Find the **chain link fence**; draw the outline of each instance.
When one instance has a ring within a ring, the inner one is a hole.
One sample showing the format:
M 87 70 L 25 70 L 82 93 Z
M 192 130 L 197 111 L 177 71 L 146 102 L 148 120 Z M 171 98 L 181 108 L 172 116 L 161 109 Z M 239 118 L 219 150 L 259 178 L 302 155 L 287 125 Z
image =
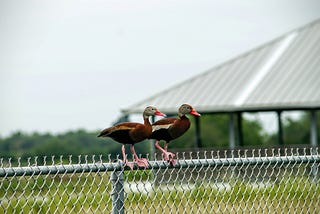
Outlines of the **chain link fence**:
M 159 155 L 149 162 L 149 168 L 129 170 L 120 162 L 114 162 L 110 155 L 106 158 L 102 156 L 56 157 L 38 157 L 25 159 L 1 159 L 0 172 L 0 213 L 320 213 L 320 196 L 319 171 L 320 157 L 317 148 L 294 148 L 290 149 L 262 149 L 181 153 L 177 153 L 178 161 L 175 167 L 161 160 Z

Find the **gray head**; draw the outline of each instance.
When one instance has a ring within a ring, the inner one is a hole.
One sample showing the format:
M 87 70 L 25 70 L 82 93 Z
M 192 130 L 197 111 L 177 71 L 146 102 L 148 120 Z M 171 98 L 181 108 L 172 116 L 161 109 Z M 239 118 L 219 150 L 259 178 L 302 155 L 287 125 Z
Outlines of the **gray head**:
M 188 104 L 184 104 L 182 105 L 181 105 L 178 111 L 178 116 L 181 117 L 187 114 L 191 114 L 198 117 L 201 115 L 190 105 Z
M 143 113 L 143 117 L 146 118 L 147 118 L 151 116 L 157 115 L 158 116 L 166 116 L 165 114 L 159 111 L 156 107 L 152 106 L 147 106 L 149 107 L 146 107 Z

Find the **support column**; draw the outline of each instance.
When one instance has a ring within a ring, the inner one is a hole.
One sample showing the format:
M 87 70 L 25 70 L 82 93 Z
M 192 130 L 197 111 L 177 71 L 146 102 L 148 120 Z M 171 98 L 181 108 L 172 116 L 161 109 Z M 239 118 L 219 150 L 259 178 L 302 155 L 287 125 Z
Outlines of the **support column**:
M 277 111 L 278 127 L 278 145 L 282 146 L 284 144 L 283 137 L 283 129 L 282 125 L 281 116 L 282 111 L 278 110 L 280 111 Z
M 199 117 L 195 117 L 195 148 L 201 148 L 202 146 L 200 131 L 200 119 Z
M 244 146 L 243 139 L 242 121 L 242 112 L 237 112 L 237 123 L 238 133 L 237 131 L 238 137 L 238 144 L 241 148 L 242 147 Z
M 316 116 L 316 112 L 315 110 L 311 110 L 310 115 L 310 125 L 311 123 L 310 130 L 310 137 L 311 145 L 312 147 L 316 147 L 318 145 L 317 138 L 317 131 Z
M 235 140 L 234 125 L 234 113 L 230 113 L 229 116 L 230 114 L 229 123 L 229 147 L 230 149 L 234 149 L 235 147 Z
M 311 110 L 310 115 L 310 138 L 312 149 L 312 155 L 316 155 L 316 148 L 318 144 L 317 139 L 317 132 L 316 115 L 316 110 Z M 313 173 L 314 182 L 318 182 L 319 167 L 317 165 L 313 165 L 311 169 L 312 175 Z

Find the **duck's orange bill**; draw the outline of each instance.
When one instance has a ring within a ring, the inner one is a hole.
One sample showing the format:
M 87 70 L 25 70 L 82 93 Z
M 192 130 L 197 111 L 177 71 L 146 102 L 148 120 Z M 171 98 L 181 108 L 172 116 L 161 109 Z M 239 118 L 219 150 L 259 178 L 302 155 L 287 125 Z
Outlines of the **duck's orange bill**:
M 160 116 L 167 116 L 165 114 L 159 111 L 157 111 L 156 110 L 155 115 Z
M 191 109 L 193 110 L 189 113 L 195 116 L 199 116 L 197 117 L 201 116 L 195 109 Z

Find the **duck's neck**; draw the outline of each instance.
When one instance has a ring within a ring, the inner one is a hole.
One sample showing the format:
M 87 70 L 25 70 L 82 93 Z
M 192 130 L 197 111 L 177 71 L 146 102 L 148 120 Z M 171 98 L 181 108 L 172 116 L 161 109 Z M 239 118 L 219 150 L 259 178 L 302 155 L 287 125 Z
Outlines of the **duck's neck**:
M 151 126 L 151 124 L 149 120 L 149 117 L 145 117 L 144 115 L 144 125 Z
M 189 119 L 183 114 L 184 115 L 180 114 L 179 114 L 178 116 L 180 120 L 183 119 Z
M 178 112 L 178 116 L 181 120 L 182 117 L 185 117 L 185 114 Z

